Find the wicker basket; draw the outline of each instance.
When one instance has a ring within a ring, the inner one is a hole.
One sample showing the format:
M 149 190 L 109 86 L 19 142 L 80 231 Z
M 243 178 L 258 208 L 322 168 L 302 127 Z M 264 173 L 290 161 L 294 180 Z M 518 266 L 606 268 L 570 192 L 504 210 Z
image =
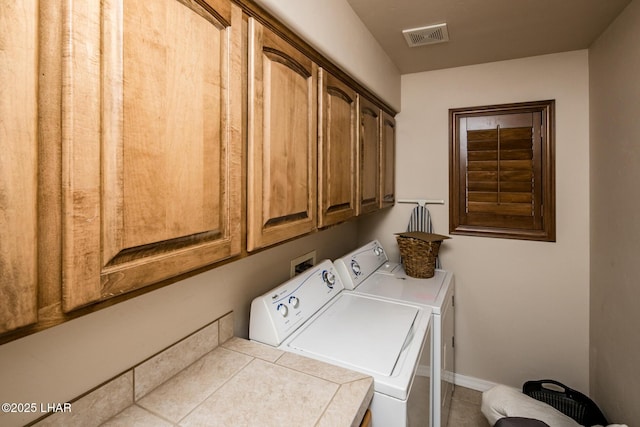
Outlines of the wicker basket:
M 444 239 L 448 239 L 450 237 L 430 233 L 418 232 L 396 233 L 396 238 L 405 271 L 408 276 L 418 278 L 430 278 L 434 276 L 436 259 L 441 244 Z

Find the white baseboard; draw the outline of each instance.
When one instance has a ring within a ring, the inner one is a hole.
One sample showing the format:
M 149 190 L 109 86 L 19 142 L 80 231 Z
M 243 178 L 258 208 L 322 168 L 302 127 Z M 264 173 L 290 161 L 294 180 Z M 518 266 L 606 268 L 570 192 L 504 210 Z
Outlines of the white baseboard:
M 442 374 L 444 380 L 466 388 L 482 392 L 486 391 L 498 384 L 493 382 L 448 371 L 444 371 Z M 419 365 L 416 371 L 416 375 L 424 377 L 430 377 L 430 365 Z
M 456 373 L 454 375 L 454 384 L 457 385 L 474 390 L 482 392 L 486 391 L 498 384 L 496 383 L 485 380 Z
M 430 366 L 428 365 L 419 365 L 416 371 L 416 375 L 426 377 L 430 377 Z

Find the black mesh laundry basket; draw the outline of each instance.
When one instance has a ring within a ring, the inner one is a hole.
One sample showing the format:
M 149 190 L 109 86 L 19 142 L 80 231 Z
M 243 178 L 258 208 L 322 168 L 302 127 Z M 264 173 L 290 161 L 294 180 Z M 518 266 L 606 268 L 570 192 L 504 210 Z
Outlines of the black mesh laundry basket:
M 602 425 L 606 426 L 608 422 L 596 404 L 590 398 L 583 394 L 566 386 L 558 381 L 545 379 L 547 380 L 529 381 L 525 382 L 523 386 L 523 393 L 531 397 L 548 404 L 576 421 L 583 426 Z M 544 387 L 545 384 L 550 384 L 562 389 L 562 391 L 555 390 L 550 388 Z

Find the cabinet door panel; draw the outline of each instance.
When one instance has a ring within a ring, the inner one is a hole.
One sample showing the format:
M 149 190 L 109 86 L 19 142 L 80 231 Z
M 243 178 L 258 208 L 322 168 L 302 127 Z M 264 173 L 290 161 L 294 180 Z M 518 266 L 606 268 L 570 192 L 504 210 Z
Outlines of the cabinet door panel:
M 250 23 L 249 100 L 248 132 L 249 140 L 248 165 L 248 250 L 264 247 L 311 231 L 315 228 L 316 180 L 316 137 L 317 67 L 309 59 L 270 30 L 252 19 Z
M 380 200 L 381 208 L 393 206 L 395 202 L 395 142 L 396 130 L 395 119 L 387 113 L 383 111 L 382 116 L 381 143 L 381 170 L 380 174 L 381 178 L 381 191 Z
M 334 76 L 321 69 L 320 122 L 321 128 L 319 142 L 319 195 L 319 226 L 323 227 L 341 222 L 355 216 L 357 201 L 356 194 L 358 173 L 357 166 L 357 113 L 356 92 Z
M 360 97 L 360 104 L 359 108 L 360 118 L 360 179 L 359 214 L 367 213 L 379 209 L 380 191 L 380 110 L 376 105 L 364 98 Z
M 65 222 L 64 257 L 64 309 L 68 310 L 157 282 L 240 253 L 241 182 L 240 153 L 241 102 L 241 10 L 225 1 L 195 1 L 92 0 L 71 4 L 66 56 L 64 150 L 64 201 L 68 215 Z
M 0 333 L 9 331 L 37 322 L 37 212 L 38 96 L 38 2 L 33 0 L 3 3 L 0 18 L 0 153 L 0 245 Z
M 161 8 L 154 2 L 127 2 L 124 12 L 124 76 L 132 76 L 123 80 L 123 100 L 124 116 L 122 156 L 122 174 L 125 184 L 123 190 L 124 247 L 132 247 L 175 239 L 208 231 L 221 232 L 220 173 L 225 170 L 221 162 L 220 135 L 221 65 L 221 32 L 216 26 L 174 0 L 164 1 Z M 191 29 L 177 34 L 175 29 Z M 140 16 L 147 16 L 141 23 Z M 144 36 L 154 34 L 153 38 Z

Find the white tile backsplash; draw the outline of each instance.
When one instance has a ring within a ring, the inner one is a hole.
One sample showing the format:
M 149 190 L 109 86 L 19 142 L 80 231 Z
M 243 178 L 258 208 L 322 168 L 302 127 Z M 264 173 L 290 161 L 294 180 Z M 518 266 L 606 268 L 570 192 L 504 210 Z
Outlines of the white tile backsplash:
M 39 422 L 34 426 L 43 427 L 51 427 L 55 426 L 66 427 L 91 427 L 100 425 L 133 404 L 133 371 L 128 371 L 82 397 L 72 402 L 70 412 L 58 412 L 51 415 Z
M 135 399 L 138 400 L 188 366 L 218 346 L 219 338 L 219 329 L 218 320 L 175 344 L 162 352 L 142 363 L 134 368 L 135 386 Z
M 40 427 L 58 426 L 71 427 L 85 427 L 98 426 L 109 420 L 111 426 L 124 425 L 173 425 L 138 406 L 132 406 L 135 402 L 219 346 L 221 334 L 226 342 L 229 338 L 229 334 L 233 334 L 233 313 L 231 312 L 215 321 L 149 359 L 136 366 L 85 395 L 71 402 L 71 411 L 54 413 L 33 425 Z

